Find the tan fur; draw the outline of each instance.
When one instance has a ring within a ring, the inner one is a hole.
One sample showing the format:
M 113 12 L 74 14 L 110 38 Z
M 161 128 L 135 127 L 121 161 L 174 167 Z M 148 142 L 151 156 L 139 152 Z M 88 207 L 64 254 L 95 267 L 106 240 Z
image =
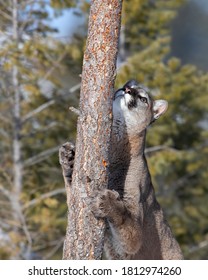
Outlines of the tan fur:
M 152 185 L 151 178 L 144 153 L 146 131 L 146 127 L 166 111 L 168 103 L 163 100 L 153 101 L 149 94 L 149 90 L 133 80 L 125 84 L 123 88 L 119 90 L 115 93 L 115 99 L 113 103 L 113 124 L 109 157 L 110 164 L 109 169 L 109 185 L 107 190 L 94 194 L 94 198 L 91 202 L 91 210 L 97 218 L 106 218 L 107 222 L 107 227 L 104 248 L 106 258 L 111 259 L 116 259 L 161 260 L 159 259 L 172 260 L 183 259 L 183 255 L 179 246 L 173 235 L 164 215 L 163 211 L 156 199 L 154 189 Z M 73 166 L 73 160 L 75 152 L 73 144 L 67 143 L 60 150 L 60 162 L 62 166 L 66 182 L 70 184 Z
M 107 218 L 108 224 L 106 235 L 104 248 L 107 259 L 164 259 L 168 260 L 177 259 L 184 259 L 179 246 L 173 235 L 162 210 L 156 199 L 144 153 L 146 128 L 153 119 L 156 118 L 165 111 L 164 102 L 155 102 L 148 96 L 148 103 L 146 107 L 139 100 L 135 98 L 136 103 L 135 108 L 129 110 L 127 106 L 131 100 L 131 85 L 136 90 L 140 91 L 139 85 L 135 81 L 131 81 L 123 87 L 124 95 L 115 99 L 114 104 L 114 117 L 111 141 L 111 148 L 109 152 L 110 160 L 110 172 L 109 189 L 102 192 L 97 193 L 92 205 L 92 210 L 97 218 Z M 126 93 L 128 93 L 128 98 L 126 98 Z M 134 122 L 134 118 L 139 120 Z M 142 96 L 146 94 L 141 92 Z

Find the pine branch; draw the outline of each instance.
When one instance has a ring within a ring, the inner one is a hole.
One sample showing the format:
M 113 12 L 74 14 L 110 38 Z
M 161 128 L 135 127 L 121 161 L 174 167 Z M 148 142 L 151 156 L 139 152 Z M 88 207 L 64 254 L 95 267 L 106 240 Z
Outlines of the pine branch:
M 0 120 L 3 122 L 10 124 L 12 124 L 12 123 L 9 119 L 4 116 L 5 115 L 0 114 Z
M 0 228 L 9 229 L 10 227 L 6 219 L 6 221 L 5 221 L 1 219 L 0 222 Z M 8 237 L 8 234 L 7 235 Z
M 49 77 L 53 72 L 54 71 L 59 67 L 61 61 L 63 60 L 67 53 L 67 51 L 66 51 L 61 55 L 60 56 L 57 61 L 53 63 L 53 65 L 45 75 L 43 78 L 45 80 L 47 80 Z M 53 59 L 52 60 L 53 62 Z
M 59 146 L 52 148 L 42 152 L 37 155 L 34 156 L 24 161 L 23 165 L 24 167 L 28 167 L 41 162 L 46 159 L 53 154 L 59 150 Z
M 76 91 L 81 88 L 81 83 L 77 83 L 79 84 L 75 85 L 69 89 L 69 93 L 74 93 Z
M 190 255 L 191 254 L 204 248 L 208 247 L 208 240 L 205 240 L 201 242 L 197 245 L 196 246 L 192 246 L 189 250 Z
M 55 196 L 59 194 L 65 193 L 65 189 L 63 188 L 59 188 L 61 189 L 57 189 L 41 195 L 41 196 L 37 198 L 30 201 L 23 206 L 23 210 L 27 209 L 28 208 L 37 204 L 43 200 L 47 198 L 49 198 L 53 196 Z
M 33 4 L 43 4 L 50 5 L 50 1 L 48 1 L 42 0 L 44 1 L 38 0 L 30 0 L 26 1 L 21 1 L 21 3 L 19 3 L 20 8 L 25 9 L 23 8 L 27 8 L 25 7 Z
M 4 130 L 0 128 L 0 134 L 5 138 L 10 139 L 10 137 L 8 133 Z
M 1 2 L 0 0 L 1 4 L 4 8 L 4 9 L 9 11 L 12 12 L 12 10 L 13 6 L 12 8 L 13 1 L 12 0 L 8 0 L 8 1 L 1 0 Z
M 27 114 L 22 118 L 22 123 L 24 123 L 28 121 L 28 120 L 32 118 L 36 115 L 49 107 L 54 104 L 55 104 L 55 100 L 53 99 L 41 105 L 34 110 Z M 80 89 L 80 84 L 78 84 L 69 89 L 70 94 L 71 93 L 75 92 L 79 87 Z M 71 109 L 74 107 L 70 107 L 69 109 L 77 114 L 78 114 L 79 110 L 74 108 L 75 109 Z M 1 114 L 0 116 L 1 118 Z
M 55 245 L 52 250 L 47 253 L 43 258 L 43 259 L 48 260 L 50 260 L 59 249 L 59 248 L 63 246 L 64 238 L 61 238 L 61 239 L 57 241 L 57 239 L 54 243 L 54 245 Z
M 27 14 L 27 20 L 23 21 L 22 25 L 19 28 L 19 32 L 21 36 L 22 36 L 22 35 L 25 30 L 24 30 L 28 23 L 32 17 L 32 12 L 35 10 L 33 9 L 35 4 L 37 4 L 37 1 L 26 1 L 25 4 L 28 8 L 29 7 Z M 20 4 L 23 5 L 23 3 Z M 22 9 L 24 9 L 23 6 Z
M 145 154 L 147 154 L 153 152 L 164 150 L 171 150 L 177 152 L 178 152 L 178 150 L 168 146 L 164 145 L 157 145 L 159 146 L 150 147 L 145 149 Z
M 173 189 L 177 190 L 179 188 L 186 186 L 187 179 L 188 180 L 189 180 L 197 174 L 197 173 L 198 172 L 194 171 L 192 172 L 191 172 L 187 174 L 186 174 L 173 182 L 170 186 L 169 190 L 170 188 L 170 190 Z
M 31 132 L 27 134 L 22 134 L 22 136 L 21 134 L 22 138 L 35 137 L 36 133 L 42 133 L 47 132 L 51 129 L 58 126 L 60 127 L 64 126 L 62 127 L 66 127 L 64 125 L 54 121 L 54 122 L 49 123 L 47 126 L 44 126 L 40 128 L 37 127 L 36 129 L 35 126 Z
M 30 112 L 22 118 L 22 123 L 24 123 L 35 116 L 36 115 L 52 105 L 55 104 L 55 100 L 53 99 L 41 105 L 34 110 Z
M 79 110 L 76 108 L 71 106 L 70 108 L 69 106 L 69 110 L 73 112 L 74 113 L 79 116 L 80 114 L 80 110 Z
M 6 19 L 10 21 L 12 21 L 13 18 L 11 18 L 13 17 L 1 10 L 0 11 L 0 15 L 4 17 Z
M 0 192 L 2 192 L 10 201 L 11 199 L 11 192 L 9 191 L 1 185 L 0 186 Z

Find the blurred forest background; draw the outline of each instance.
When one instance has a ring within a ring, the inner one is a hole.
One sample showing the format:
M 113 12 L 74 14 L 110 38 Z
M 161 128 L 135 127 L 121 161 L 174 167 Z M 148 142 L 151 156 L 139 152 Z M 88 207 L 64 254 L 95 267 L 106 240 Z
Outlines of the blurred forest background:
M 76 134 L 76 115 L 68 110 L 69 106 L 78 106 L 82 61 L 87 31 L 87 24 L 89 12 L 89 1 L 57 0 L 22 1 L 12 0 L 6 1 L 0 0 L 0 156 L 0 259 L 61 259 L 67 219 L 67 208 L 64 184 L 58 160 L 58 147 L 68 140 L 74 141 Z M 163 98 L 169 101 L 169 108 L 165 116 L 152 126 L 148 132 L 146 154 L 159 201 L 165 210 L 167 217 L 187 259 L 208 259 L 208 170 L 207 166 L 208 150 L 208 73 L 208 58 L 207 54 L 208 44 L 208 2 L 204 0 L 130 0 L 124 2 L 118 62 L 117 88 L 129 79 L 134 78 L 151 88 L 155 98 Z M 65 21 L 56 21 L 64 15 Z

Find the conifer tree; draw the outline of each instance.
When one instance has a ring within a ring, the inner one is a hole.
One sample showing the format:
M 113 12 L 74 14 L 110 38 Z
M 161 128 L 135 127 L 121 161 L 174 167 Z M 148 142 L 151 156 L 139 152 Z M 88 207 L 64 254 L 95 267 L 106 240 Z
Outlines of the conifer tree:
M 51 34 L 55 31 L 49 24 L 49 4 L 51 4 L 50 9 L 54 8 L 54 13 L 75 4 L 74 1 L 34 1 L 20 1 L 14 0 L 6 2 L 2 0 L 0 4 L 1 43 L 0 50 L 0 61 L 1 65 L 0 76 L 0 116 L 1 124 L 0 131 L 1 151 L 0 178 L 0 202 L 1 206 L 0 221 L 0 233 L 2 237 L 0 245 L 0 258 L 24 259 L 33 258 L 50 258 L 62 246 L 65 223 L 64 215 L 66 210 L 63 183 L 61 185 L 61 175 L 58 166 L 57 152 L 60 144 L 68 137 L 68 133 L 74 129 L 70 119 L 64 123 L 68 125 L 69 131 L 61 130 L 66 114 L 61 114 L 68 111 L 66 100 L 70 95 L 68 89 L 61 90 L 61 76 L 66 75 L 65 71 L 68 66 L 64 62 L 65 58 L 68 64 L 73 64 L 77 60 L 77 71 L 81 57 L 81 52 L 74 48 L 72 43 L 66 45 L 52 38 Z M 71 70 L 71 85 L 79 80 L 77 72 Z M 61 199 L 63 203 L 59 205 Z
M 152 126 L 148 133 L 146 150 L 149 165 L 159 199 L 165 210 L 177 239 L 182 247 L 186 259 L 206 259 L 208 255 L 207 227 L 208 228 L 206 207 L 208 200 L 208 189 L 206 184 L 208 173 L 206 165 L 207 151 L 207 123 L 208 101 L 208 75 L 193 65 L 183 65 L 179 59 L 170 56 L 171 30 L 171 22 L 175 18 L 180 7 L 186 4 L 187 0 L 131 0 L 123 2 L 122 25 L 120 39 L 120 49 L 118 62 L 120 66 L 116 81 L 118 87 L 122 85 L 129 79 L 133 78 L 151 88 L 154 97 L 166 99 L 169 103 L 169 108 L 164 118 L 158 121 L 157 126 Z M 84 13 L 88 5 L 87 0 L 84 7 Z

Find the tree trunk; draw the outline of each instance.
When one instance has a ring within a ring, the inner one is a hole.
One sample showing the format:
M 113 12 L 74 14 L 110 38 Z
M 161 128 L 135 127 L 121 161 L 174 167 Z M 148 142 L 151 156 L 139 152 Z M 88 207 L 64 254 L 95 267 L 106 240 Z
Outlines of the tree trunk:
M 65 183 L 67 191 L 67 201 L 69 210 L 68 215 L 68 224 L 64 248 L 63 259 L 101 259 L 103 247 L 105 225 L 104 220 L 97 220 L 91 213 L 87 198 L 98 190 L 106 188 L 108 184 L 108 150 L 110 143 L 110 137 L 112 118 L 112 98 L 113 98 L 116 63 L 120 27 L 122 4 L 122 0 L 92 0 L 89 21 L 89 27 L 87 44 L 83 64 L 82 80 L 80 102 L 80 115 L 78 121 L 75 162 L 72 181 L 72 186 L 70 186 L 70 182 L 65 179 Z

